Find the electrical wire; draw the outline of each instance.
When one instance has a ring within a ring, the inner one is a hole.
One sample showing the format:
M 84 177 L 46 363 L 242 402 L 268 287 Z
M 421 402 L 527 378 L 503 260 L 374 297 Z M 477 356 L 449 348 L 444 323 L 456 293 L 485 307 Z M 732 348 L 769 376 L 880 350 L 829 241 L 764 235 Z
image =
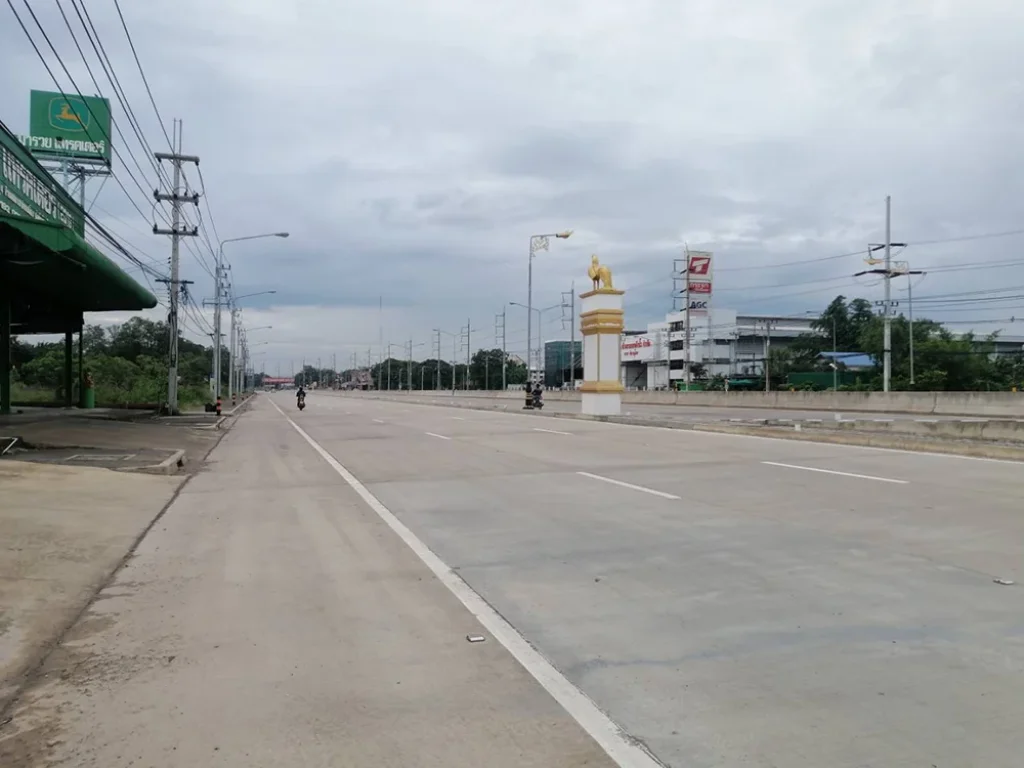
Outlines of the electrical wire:
M 147 140 L 121 87 L 113 67 L 106 56 L 97 32 L 90 32 L 79 8 L 78 0 L 70 0 L 85 34 L 107 78 L 114 90 L 114 94 L 126 116 L 130 126 L 143 149 L 152 169 L 156 172 L 157 176 L 170 186 L 166 175 L 155 160 L 152 148 Z M 62 18 L 91 79 L 101 97 L 104 93 L 93 72 L 60 0 L 55 0 Z M 112 124 L 127 148 L 127 142 L 120 128 L 111 118 Z M 139 166 L 140 173 L 145 177 L 143 169 Z
M 114 0 L 114 4 L 142 80 L 151 104 L 153 108 L 162 131 L 172 152 L 174 151 L 174 145 L 167 131 L 165 123 L 161 115 L 136 49 L 134 42 L 128 28 L 118 0 Z M 87 10 L 85 15 L 89 16 Z

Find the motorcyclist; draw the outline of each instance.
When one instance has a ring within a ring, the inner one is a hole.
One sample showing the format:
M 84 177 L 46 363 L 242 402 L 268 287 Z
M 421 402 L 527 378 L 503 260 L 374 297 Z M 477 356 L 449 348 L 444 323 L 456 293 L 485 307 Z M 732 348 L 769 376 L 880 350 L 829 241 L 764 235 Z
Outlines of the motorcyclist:
M 300 385 L 296 393 L 297 403 L 304 400 L 306 395 L 306 391 L 302 385 Z

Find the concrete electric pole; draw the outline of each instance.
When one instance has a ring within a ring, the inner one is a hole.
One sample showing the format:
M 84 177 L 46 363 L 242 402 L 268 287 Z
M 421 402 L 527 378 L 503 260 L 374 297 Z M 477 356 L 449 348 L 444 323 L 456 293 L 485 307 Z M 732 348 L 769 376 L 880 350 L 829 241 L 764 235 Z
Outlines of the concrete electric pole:
M 153 226 L 153 234 L 171 236 L 171 246 L 168 323 L 169 327 L 169 362 L 167 408 L 169 414 L 178 413 L 178 350 L 179 328 L 178 320 L 179 304 L 182 283 L 179 274 L 179 246 L 181 237 L 194 237 L 198 235 L 198 227 L 188 229 L 182 225 L 182 206 L 187 203 L 198 206 L 199 193 L 189 194 L 187 189 L 180 191 L 182 176 L 182 164 L 187 163 L 199 164 L 199 157 L 181 155 L 181 120 L 176 120 L 176 144 L 173 153 L 153 153 L 157 161 L 170 161 L 173 167 L 172 188 L 167 194 L 154 189 L 154 199 L 159 202 L 170 202 L 172 208 L 171 229 L 163 229 Z
M 507 390 L 507 361 L 506 338 L 506 311 L 503 309 L 502 313 L 496 315 L 495 320 L 495 342 L 500 338 L 501 342 L 502 358 L 502 391 Z

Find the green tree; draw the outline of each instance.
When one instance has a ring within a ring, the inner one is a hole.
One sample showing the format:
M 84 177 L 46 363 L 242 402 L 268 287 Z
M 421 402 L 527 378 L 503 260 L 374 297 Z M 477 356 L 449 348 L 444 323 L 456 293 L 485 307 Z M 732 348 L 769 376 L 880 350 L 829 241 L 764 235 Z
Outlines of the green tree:
M 502 365 L 503 359 L 507 360 L 505 353 L 500 349 L 481 349 L 476 352 L 472 359 L 470 369 L 470 387 L 477 389 L 486 389 L 490 390 L 501 389 L 502 385 Z

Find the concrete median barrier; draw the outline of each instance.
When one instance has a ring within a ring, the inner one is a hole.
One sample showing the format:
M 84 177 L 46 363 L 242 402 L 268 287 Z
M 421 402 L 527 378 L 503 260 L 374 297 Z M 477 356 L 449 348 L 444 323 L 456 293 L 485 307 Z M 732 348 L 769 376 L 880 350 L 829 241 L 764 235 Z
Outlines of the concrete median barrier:
M 665 391 L 625 391 L 622 397 L 623 404 L 668 405 L 699 407 L 795 410 L 816 410 L 845 413 L 892 413 L 949 416 L 973 416 L 1006 419 L 1024 419 L 1024 393 L 1002 392 L 823 392 L 687 392 Z M 519 390 L 499 391 L 458 390 L 454 396 L 458 398 L 517 399 L 522 396 Z M 580 401 L 580 393 L 575 391 L 546 390 L 544 396 L 548 401 Z M 451 390 L 379 393 L 392 396 L 452 396 Z

